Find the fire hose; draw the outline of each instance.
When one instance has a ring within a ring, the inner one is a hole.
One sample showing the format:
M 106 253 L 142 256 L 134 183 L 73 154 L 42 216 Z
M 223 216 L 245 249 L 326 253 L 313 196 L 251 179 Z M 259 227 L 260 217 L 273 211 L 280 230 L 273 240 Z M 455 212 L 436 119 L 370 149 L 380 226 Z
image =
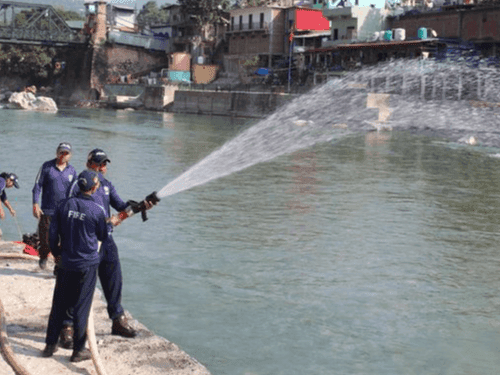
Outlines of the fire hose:
M 19 362 L 15 356 L 8 342 L 5 320 L 5 311 L 0 299 L 0 351 L 4 359 L 12 368 L 16 375 L 31 375 Z M 93 307 L 92 302 L 87 327 L 87 337 L 92 358 L 95 367 L 98 375 L 107 375 L 101 358 L 98 351 L 95 333 Z M 155 191 L 140 202 L 132 201 L 128 201 L 129 206 L 126 210 L 118 214 L 119 219 L 123 220 L 137 213 L 141 212 L 143 222 L 147 220 L 146 210 L 160 201 Z M 19 253 L 0 253 L 0 259 L 5 259 L 38 260 L 37 256 Z
M 6 328 L 5 310 L 0 299 L 0 352 L 5 360 L 13 370 L 16 375 L 30 375 L 30 373 L 20 364 L 8 342 L 8 338 Z M 94 321 L 92 303 L 87 326 L 87 336 L 92 359 L 98 375 L 107 375 L 101 358 L 98 351 L 95 333 Z M 0 253 L 0 259 L 10 259 L 33 260 L 38 261 L 39 257 L 26 254 L 14 253 Z

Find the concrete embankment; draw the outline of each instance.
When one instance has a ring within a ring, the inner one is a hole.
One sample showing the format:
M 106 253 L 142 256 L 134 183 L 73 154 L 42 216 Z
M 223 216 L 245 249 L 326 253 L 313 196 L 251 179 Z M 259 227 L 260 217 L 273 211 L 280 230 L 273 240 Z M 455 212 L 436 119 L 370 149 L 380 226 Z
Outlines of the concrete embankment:
M 270 114 L 293 98 L 294 96 L 290 94 L 278 93 L 252 92 L 202 91 L 192 91 L 176 90 L 175 97 L 170 111 L 176 113 L 215 115 L 262 118 Z
M 55 278 L 52 274 L 53 263 L 47 270 L 40 270 L 36 261 L 8 259 L 0 258 L 0 298 L 5 311 L 5 324 L 9 343 L 19 363 L 32 375 L 85 373 L 83 374 L 97 374 L 92 361 L 73 363 L 69 361 L 72 351 L 61 348 L 50 358 L 41 358 L 52 299 Z M 111 322 L 107 315 L 106 306 L 100 293 L 97 289 L 94 298 L 94 320 L 98 349 L 108 375 L 154 375 L 158 374 L 193 375 L 210 375 L 209 371 L 202 365 L 183 351 L 175 344 L 155 335 L 139 322 L 135 320 L 127 313 L 129 320 L 138 331 L 138 336 L 133 340 L 111 335 Z M 0 253 L 19 253 L 24 247 L 7 242 L 0 241 Z M 7 363 L 0 358 L 0 375 L 16 374 Z

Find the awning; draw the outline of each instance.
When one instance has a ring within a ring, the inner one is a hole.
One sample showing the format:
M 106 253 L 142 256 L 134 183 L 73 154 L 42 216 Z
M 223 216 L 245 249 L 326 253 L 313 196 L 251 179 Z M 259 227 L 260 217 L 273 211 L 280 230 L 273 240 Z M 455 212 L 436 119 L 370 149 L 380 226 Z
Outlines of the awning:
M 294 37 L 294 39 L 304 38 L 308 38 L 323 37 L 329 36 L 332 34 L 328 31 L 325 31 L 321 32 L 313 32 L 305 34 L 301 34 L 297 35 L 297 33 Z

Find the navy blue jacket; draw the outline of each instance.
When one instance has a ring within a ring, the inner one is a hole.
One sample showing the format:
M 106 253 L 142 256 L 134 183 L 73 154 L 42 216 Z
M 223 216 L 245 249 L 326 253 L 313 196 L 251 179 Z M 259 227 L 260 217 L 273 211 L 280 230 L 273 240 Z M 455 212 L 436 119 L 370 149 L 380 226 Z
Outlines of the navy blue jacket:
M 100 172 L 99 174 L 99 179 L 101 184 L 99 188 L 91 197 L 96 203 L 104 208 L 107 219 L 111 216 L 110 211 L 110 206 L 119 212 L 124 211 L 129 205 L 121 199 L 112 183 L 105 178 Z M 76 180 L 72 185 L 68 196 L 73 196 L 79 192 L 79 190 Z M 108 224 L 108 229 L 111 234 L 113 227 L 111 224 Z
M 7 200 L 6 192 L 5 194 L 6 181 L 4 178 L 0 177 L 0 199 L 3 203 L 4 202 Z
M 103 242 L 108 238 L 108 233 L 105 213 L 103 208 L 94 202 L 91 196 L 79 194 L 77 196 L 68 198 L 61 202 L 57 208 L 50 225 L 49 234 L 50 247 L 54 256 L 61 256 L 62 262 L 61 266 L 65 269 L 75 271 L 80 271 L 99 263 L 99 248 L 98 241 Z M 59 247 L 59 240 L 61 244 Z
M 69 188 L 71 187 L 72 182 L 77 180 L 77 176 L 75 168 L 68 164 L 62 172 L 57 168 L 56 159 L 54 159 L 44 163 L 41 167 L 36 178 L 32 193 L 33 204 L 38 203 L 40 194 L 42 193 L 41 209 L 45 215 L 53 215 L 59 202 L 68 197 Z

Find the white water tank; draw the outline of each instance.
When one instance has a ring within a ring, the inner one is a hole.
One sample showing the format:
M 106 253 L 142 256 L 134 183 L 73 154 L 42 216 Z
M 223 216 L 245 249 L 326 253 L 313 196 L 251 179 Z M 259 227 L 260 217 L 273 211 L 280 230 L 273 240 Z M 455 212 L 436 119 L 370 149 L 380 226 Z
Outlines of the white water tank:
M 385 31 L 386 30 L 383 30 L 379 32 L 379 36 L 378 40 L 380 41 L 384 41 Z
M 404 41 L 406 38 L 406 33 L 404 28 L 396 28 L 394 31 L 394 40 L 399 41 Z
M 202 56 L 198 56 L 197 59 L 197 64 L 199 65 L 203 65 L 204 63 L 204 57 Z
M 370 41 L 375 41 L 379 40 L 380 34 L 378 31 L 375 31 L 370 39 Z

